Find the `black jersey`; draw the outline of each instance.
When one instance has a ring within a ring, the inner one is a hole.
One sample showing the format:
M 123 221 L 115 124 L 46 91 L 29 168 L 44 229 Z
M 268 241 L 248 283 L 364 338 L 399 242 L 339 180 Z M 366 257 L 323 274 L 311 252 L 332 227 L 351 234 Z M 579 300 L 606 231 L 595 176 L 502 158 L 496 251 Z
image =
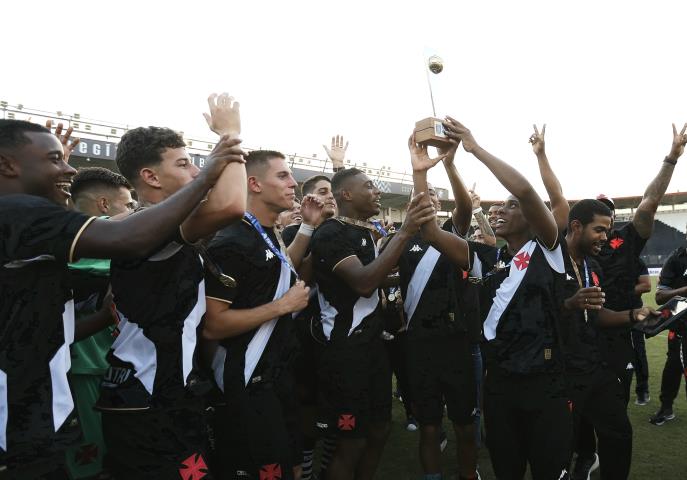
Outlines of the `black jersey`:
M 299 224 L 293 224 L 284 228 L 281 233 L 284 242 L 286 246 L 289 246 L 293 241 L 298 233 L 300 226 Z
M 641 237 L 631 222 L 618 229 L 611 232 L 598 257 L 598 261 L 604 273 L 606 286 L 606 300 L 605 307 L 617 311 L 627 310 L 633 307 L 634 289 L 641 271 L 639 261 L 640 254 L 648 240 Z
M 43 198 L 26 195 L 8 195 L 0 197 L 0 226 L 2 238 L 0 248 L 0 360 L 0 456 L 27 448 L 35 449 L 41 456 L 65 446 L 66 420 L 73 410 L 74 406 L 67 378 L 70 362 L 69 346 L 74 340 L 74 305 L 68 266 L 81 233 L 93 219 L 83 214 L 67 210 Z
M 567 373 L 579 374 L 592 372 L 605 363 L 601 357 L 602 348 L 600 341 L 600 335 L 597 310 L 587 310 L 587 314 L 580 310 L 568 311 L 564 310 L 560 322 L 561 341 L 564 349 Z M 597 261 L 590 257 L 585 257 L 583 263 L 577 267 L 584 288 L 597 286 L 604 289 L 605 283 L 602 270 Z M 570 298 L 581 288 L 570 256 L 566 253 L 564 258 L 566 271 L 565 292 L 565 298 Z
M 457 307 L 457 285 L 463 274 L 445 255 L 441 254 L 422 238 L 421 234 L 417 234 L 406 243 L 398 263 L 401 283 L 401 288 L 408 325 L 409 336 L 442 335 L 458 331 L 465 332 L 468 328 Z
M 687 286 L 687 249 L 683 246 L 673 251 L 662 267 L 658 282 L 657 289 L 667 289 L 672 290 L 681 288 Z M 670 329 L 682 335 L 687 334 L 687 328 L 682 321 Z
M 112 260 L 111 265 L 111 285 L 118 318 L 118 335 L 107 358 L 110 366 L 103 380 L 98 408 L 105 410 L 129 410 L 172 407 L 180 400 L 191 396 L 199 378 L 196 362 L 196 349 L 200 333 L 200 323 L 205 312 L 205 290 L 203 265 L 200 256 L 193 246 L 184 243 L 178 234 L 149 258 L 134 260 Z
M 208 250 L 210 255 L 226 275 L 235 279 L 237 288 L 229 288 L 223 285 L 213 276 L 207 275 L 207 296 L 231 304 L 231 309 L 253 309 L 269 303 L 281 297 L 295 282 L 295 277 L 288 266 L 282 263 L 251 224 L 245 219 L 218 232 Z M 260 327 L 220 342 L 222 347 L 216 356 L 214 367 L 217 383 L 223 390 L 226 385 L 238 386 L 260 381 L 274 380 L 292 352 L 294 324 L 291 313 L 264 323 Z M 271 227 L 262 227 L 275 247 L 279 248 L 278 238 Z
M 527 242 L 514 257 L 509 256 L 505 247 L 499 250 L 495 267 L 488 272 L 476 248 L 484 250 L 484 246 L 470 241 L 471 275 L 483 278 L 482 297 L 487 299 L 482 310 L 484 335 L 487 342 L 487 357 L 502 369 L 511 373 L 524 374 L 562 371 L 563 365 L 559 346 L 557 329 L 563 301 L 564 264 L 562 247 L 559 243 L 550 251 L 535 239 Z
M 347 224 L 337 219 L 328 219 L 315 231 L 310 245 L 312 250 L 315 279 L 319 289 L 318 293 L 321 310 L 321 320 L 325 336 L 331 341 L 338 341 L 353 336 L 361 341 L 366 341 L 379 335 L 383 329 L 382 320 L 378 312 L 379 298 L 378 291 L 374 291 L 370 297 L 361 297 L 334 272 L 337 265 L 346 258 L 357 256 L 363 265 L 371 263 L 377 257 L 377 248 L 371 231 L 363 227 Z

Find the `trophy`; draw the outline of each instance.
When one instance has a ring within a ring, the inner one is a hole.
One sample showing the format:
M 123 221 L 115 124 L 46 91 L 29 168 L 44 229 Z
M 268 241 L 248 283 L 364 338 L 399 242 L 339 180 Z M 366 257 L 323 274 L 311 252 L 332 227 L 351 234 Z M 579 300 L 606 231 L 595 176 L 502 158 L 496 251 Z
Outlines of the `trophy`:
M 451 145 L 444 132 L 442 120 L 436 117 L 436 112 L 432 87 L 431 75 L 437 75 L 441 73 L 444 67 L 442 58 L 433 53 L 427 60 L 426 70 L 430 96 L 432 107 L 433 116 L 417 121 L 415 127 L 415 138 L 417 143 L 442 148 L 447 148 Z

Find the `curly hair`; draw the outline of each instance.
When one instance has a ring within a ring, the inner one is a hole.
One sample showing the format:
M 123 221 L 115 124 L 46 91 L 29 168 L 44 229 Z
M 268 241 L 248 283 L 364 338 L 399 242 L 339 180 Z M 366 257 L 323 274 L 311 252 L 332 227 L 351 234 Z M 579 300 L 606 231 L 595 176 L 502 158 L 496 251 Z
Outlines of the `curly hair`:
M 179 148 L 187 146 L 180 134 L 168 128 L 150 126 L 136 128 L 123 135 L 117 148 L 116 161 L 119 170 L 130 183 L 135 184 L 141 169 L 147 167 L 158 165 L 161 161 L 161 155 L 166 148 Z
M 131 186 L 124 176 L 101 167 L 87 167 L 79 170 L 77 174 L 73 177 L 71 189 L 71 194 L 75 201 L 85 192 L 92 188 L 109 188 L 114 189 L 125 188 L 131 190 Z
M 17 148 L 31 143 L 31 141 L 25 134 L 25 132 L 52 133 L 46 127 L 30 122 L 19 120 L 12 120 L 0 119 L 0 148 L 6 149 L 13 148 Z

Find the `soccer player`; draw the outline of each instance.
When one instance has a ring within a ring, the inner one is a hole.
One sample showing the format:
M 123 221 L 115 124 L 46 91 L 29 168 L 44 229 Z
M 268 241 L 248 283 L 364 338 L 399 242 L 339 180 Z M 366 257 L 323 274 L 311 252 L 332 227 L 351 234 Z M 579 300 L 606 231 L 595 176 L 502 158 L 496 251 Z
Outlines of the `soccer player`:
M 242 161 L 238 141 L 222 140 L 208 160 L 208 166 L 195 180 L 160 205 L 117 222 L 94 218 L 65 208 L 70 197 L 69 188 L 76 171 L 63 160 L 71 151 L 44 127 L 22 121 L 0 120 L 0 223 L 3 233 L 0 263 L 0 344 L 0 449 L 0 467 L 8 478 L 42 478 L 64 465 L 64 447 L 73 441 L 68 420 L 74 408 L 67 377 L 70 364 L 69 348 L 74 336 L 74 317 L 71 284 L 67 264 L 79 258 L 130 258 L 151 253 L 163 238 L 173 235 L 179 225 L 206 195 L 228 163 Z
M 598 257 L 598 261 L 603 271 L 606 285 L 606 308 L 617 311 L 624 311 L 633 307 L 635 286 L 639 273 L 639 259 L 641 251 L 652 234 L 655 214 L 672 177 L 675 166 L 687 143 L 687 123 L 678 134 L 674 124 L 672 145 L 657 175 L 648 186 L 631 222 L 618 229 L 611 225 L 611 231 Z M 604 355 L 624 387 L 625 403 L 629 403 L 634 354 L 629 325 L 602 328 L 602 343 Z M 577 449 L 578 459 L 575 476 L 584 463 L 579 458 L 585 459 L 590 468 L 594 465 L 596 446 L 594 434 L 589 425 L 582 421 Z M 613 200 L 602 194 L 596 198 L 608 206 L 615 219 L 615 205 Z M 581 471 L 580 478 L 584 478 L 588 475 Z
M 429 205 L 422 209 L 416 206 L 420 197 L 413 201 L 404 223 L 378 256 L 375 236 L 386 233 L 377 225 L 367 220 L 379 214 L 381 193 L 362 171 L 354 168 L 337 172 L 332 179 L 332 187 L 338 208 L 338 217 L 325 221 L 314 234 L 311 244 L 323 329 L 328 342 L 322 353 L 318 375 L 318 385 L 322 411 L 318 427 L 338 431 L 339 439 L 337 449 L 327 471 L 327 478 L 333 480 L 372 479 L 378 465 L 389 430 L 391 402 L 391 378 L 386 351 L 380 335 L 383 329 L 382 319 L 378 313 L 379 301 L 378 289 L 386 284 L 388 275 L 396 264 L 407 241 L 422 223 L 433 218 L 433 208 Z
M 110 366 L 104 378 L 97 407 L 101 410 L 107 447 L 106 466 L 115 476 L 123 478 L 172 478 L 200 471 L 207 473 L 203 395 L 210 387 L 210 383 L 202 378 L 197 367 L 197 354 L 202 319 L 206 309 L 202 248 L 193 244 L 242 217 L 245 207 L 245 168 L 242 159 L 227 167 L 207 198 L 184 222 L 176 234 L 158 237 L 158 249 L 151 255 L 140 254 L 134 261 L 113 261 L 111 265 L 111 284 L 119 320 L 117 336 L 108 359 Z M 167 128 L 141 127 L 126 132 L 118 146 L 116 160 L 121 172 L 135 188 L 143 210 L 130 216 L 134 218 L 152 208 L 204 174 L 192 163 L 181 135 Z M 210 117 L 206 117 L 212 131 L 232 138 L 232 144 L 238 145 L 240 129 L 239 104 L 226 94 L 218 95 L 209 96 Z
M 470 196 L 472 204 L 472 214 L 477 224 L 477 226 L 474 231 L 472 240 L 477 242 L 486 244 L 492 246 L 496 246 L 496 239 L 489 219 L 485 216 L 481 206 L 481 197 L 473 190 L 469 190 L 468 192 Z
M 420 425 L 419 454 L 426 479 L 442 479 L 440 439 L 444 404 L 456 434 L 460 479 L 477 478 L 477 454 L 474 418 L 477 410 L 477 390 L 469 331 L 471 321 L 469 307 L 461 302 L 464 298 L 460 290 L 463 274 L 449 258 L 430 245 L 418 232 L 407 243 L 399 262 L 399 270 L 407 324 L 405 350 L 409 388 L 409 394 L 415 417 Z M 466 232 L 470 224 L 472 202 L 465 188 L 459 189 L 456 182 L 462 183 L 453 164 L 458 142 L 453 142 L 450 148 L 440 152 L 449 175 L 456 178 L 452 183 L 457 200 L 450 224 L 459 232 Z M 434 188 L 428 185 L 429 198 L 437 212 L 442 209 Z M 410 143 L 411 155 L 417 155 L 418 148 Z M 475 316 L 475 323 L 479 324 L 479 317 Z
M 279 225 L 282 230 L 290 226 L 295 227 L 299 226 L 303 220 L 301 213 L 301 204 L 297 198 L 295 197 L 293 205 L 290 209 L 285 211 L 280 214 L 277 220 L 277 225 Z
M 82 433 L 79 443 L 69 448 L 66 453 L 66 463 L 71 478 L 87 478 L 102 472 L 105 446 L 102 430 L 101 414 L 93 409 L 98 398 L 101 379 L 108 367 L 106 356 L 112 344 L 113 321 L 112 298 L 108 293 L 110 260 L 101 259 L 83 259 L 69 265 L 73 285 L 76 317 L 75 339 L 84 338 L 71 346 L 71 368 L 69 376 Z M 77 210 L 90 216 L 109 217 L 131 213 L 135 204 L 131 195 L 131 186 L 123 176 L 101 167 L 82 168 L 73 178 L 71 189 L 72 200 Z
M 443 122 L 447 137 L 463 144 L 464 149 L 481 161 L 512 194 L 498 212 L 495 234 L 507 241 L 499 251 L 495 267 L 487 272 L 475 244 L 443 231 L 430 222 L 422 226 L 422 234 L 436 249 L 450 257 L 459 267 L 482 279 L 482 296 L 487 299 L 483 312 L 487 354 L 487 375 L 484 390 L 485 425 L 487 432 L 487 444 L 497 478 L 523 479 L 528 463 L 534 479 L 566 478 L 569 459 L 572 424 L 568 408 L 562 358 L 557 336 L 557 326 L 563 301 L 561 289 L 564 278 L 564 264 L 557 226 L 554 217 L 528 181 L 517 171 L 482 148 L 466 127 L 449 117 Z M 426 189 L 426 172 L 438 159 L 429 159 L 425 147 L 417 146 L 411 138 L 410 143 L 412 155 L 415 187 L 418 192 Z
M 669 331 L 667 340 L 668 346 L 666 360 L 662 374 L 660 400 L 661 404 L 659 410 L 651 417 L 650 422 L 655 425 L 659 426 L 675 418 L 672 406 L 674 401 L 678 394 L 682 377 L 685 375 L 685 358 L 687 358 L 687 326 L 683 322 L 674 325 Z M 684 245 L 672 252 L 664 264 L 660 274 L 655 298 L 658 305 L 662 305 L 675 296 L 687 296 L 687 250 Z M 687 392 L 687 380 L 685 386 Z
M 245 157 L 248 179 L 248 201 L 246 215 L 242 221 L 222 230 L 210 244 L 209 253 L 224 273 L 234 279 L 236 286 L 229 288 L 210 275 L 206 292 L 208 306 L 204 336 L 220 342 L 215 358 L 215 379 L 224 393 L 225 406 L 217 408 L 214 424 L 217 458 L 222 478 L 246 475 L 252 478 L 274 478 L 291 479 L 299 474 L 302 452 L 298 439 L 299 428 L 290 360 L 295 348 L 294 321 L 292 314 L 306 308 L 310 289 L 297 278 L 280 235 L 273 228 L 279 214 L 290 209 L 294 203 L 296 183 L 283 155 L 279 152 L 256 150 Z
M 596 260 L 607 237 L 612 221 L 611 212 L 605 204 L 592 199 L 578 201 L 571 209 L 565 244 L 567 248 L 566 263 L 566 296 L 564 313 L 560 323 L 561 340 L 564 347 L 566 374 L 574 420 L 577 428 L 582 418 L 594 427 L 598 438 L 601 479 L 627 479 L 629 474 L 632 454 L 632 429 L 623 399 L 623 390 L 614 372 L 604 360 L 600 343 L 600 326 L 631 325 L 650 316 L 653 311 L 647 307 L 635 308 L 620 312 L 615 312 L 604 307 L 605 298 L 604 294 L 605 284 L 602 270 Z M 584 456 L 580 460 L 585 462 L 581 470 L 575 467 L 575 476 L 581 471 L 589 475 L 589 469 Z

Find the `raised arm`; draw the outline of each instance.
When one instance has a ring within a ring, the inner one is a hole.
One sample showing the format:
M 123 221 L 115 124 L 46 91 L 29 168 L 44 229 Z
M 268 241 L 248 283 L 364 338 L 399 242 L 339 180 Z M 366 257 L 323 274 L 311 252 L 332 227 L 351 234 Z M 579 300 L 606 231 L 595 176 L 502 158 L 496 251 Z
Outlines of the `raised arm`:
M 294 267 L 302 278 L 304 278 L 304 273 L 301 267 L 307 267 L 308 271 L 306 277 L 311 279 L 310 270 L 312 266 L 309 262 L 304 262 L 314 229 L 322 222 L 322 211 L 324 204 L 318 200 L 315 195 L 309 194 L 302 198 L 301 207 L 302 224 L 292 243 L 288 246 L 287 250 Z
M 567 229 L 570 207 L 566 198 L 564 197 L 562 187 L 559 181 L 551 167 L 545 151 L 545 138 L 546 124 L 544 124 L 540 133 L 536 125 L 533 125 L 534 132 L 530 137 L 529 141 L 537 158 L 540 174 L 550 200 L 552 213 L 556 221 L 559 231 L 563 231 Z
M 476 142 L 469 129 L 448 116 L 444 123 L 444 128 L 447 136 L 463 143 L 463 147 L 467 152 L 471 153 L 487 167 L 507 190 L 519 200 L 522 212 L 529 224 L 534 235 L 540 239 L 549 248 L 554 246 L 558 237 L 558 229 L 554 217 L 527 179 L 515 169 L 505 162 L 486 151 Z
M 457 235 L 444 231 L 439 228 L 434 218 L 432 220 L 425 223 L 420 227 L 423 237 L 433 245 L 437 250 L 446 255 L 456 264 L 464 270 L 470 270 L 469 259 L 469 250 L 467 242 L 462 238 Z M 413 169 L 413 179 L 415 191 L 422 193 L 428 191 L 427 176 L 427 171 L 443 159 L 443 154 L 433 160 L 429 157 L 426 146 L 420 145 L 415 142 L 415 133 L 409 138 L 408 143 Z
M 343 136 L 337 135 L 331 139 L 331 148 L 327 147 L 324 143 L 323 147 L 332 163 L 333 171 L 336 172 L 346 169 L 344 163 L 346 151 L 348 147 L 348 142 L 344 143 Z
M 213 234 L 218 230 L 237 220 L 241 219 L 246 209 L 247 194 L 247 180 L 244 162 L 235 162 L 226 167 L 205 201 L 187 218 L 182 227 L 186 240 L 193 242 Z M 204 113 L 205 118 L 211 130 L 221 136 L 227 136 L 232 139 L 238 139 L 241 129 L 239 103 L 224 93 L 219 96 L 211 94 L 208 99 L 210 114 Z
M 403 224 L 376 259 L 367 265 L 363 265 L 357 256 L 352 256 L 343 260 L 335 267 L 334 272 L 351 288 L 359 295 L 368 297 L 384 284 L 388 275 L 396 265 L 408 240 L 418 231 L 419 226 L 435 218 L 434 208 L 429 204 L 420 201 L 427 196 L 424 192 L 414 197 L 410 204 L 405 220 Z
M 475 193 L 473 185 L 473 189 L 469 191 L 472 204 L 472 213 L 484 237 L 484 243 L 491 246 L 496 246 L 496 240 L 494 232 L 487 219 L 481 207 L 481 199 L 479 195 Z
M 648 239 L 652 235 L 655 214 L 660 202 L 664 195 L 672 177 L 675 166 L 679 158 L 684 152 L 685 146 L 687 143 L 687 136 L 685 133 L 687 129 L 687 124 L 686 122 L 679 134 L 674 124 L 672 125 L 673 131 L 673 140 L 670 152 L 665 158 L 657 176 L 652 181 L 648 186 L 633 218 L 632 222 L 639 235 L 644 239 Z
M 454 162 L 455 156 L 459 143 L 451 139 L 451 146 L 447 149 L 438 149 L 449 179 L 455 201 L 455 207 L 452 213 L 452 221 L 455 229 L 460 235 L 465 236 L 468 232 L 470 226 L 472 214 L 470 206 L 472 205 L 470 195 L 463 182 L 455 166 Z
M 175 234 L 180 225 L 198 205 L 215 183 L 227 165 L 236 162 L 243 162 L 243 152 L 239 146 L 240 140 L 223 137 L 206 160 L 206 166 L 193 181 L 161 203 L 118 221 L 96 219 L 84 230 L 78 239 L 70 262 L 82 257 L 95 258 L 144 258 Z

